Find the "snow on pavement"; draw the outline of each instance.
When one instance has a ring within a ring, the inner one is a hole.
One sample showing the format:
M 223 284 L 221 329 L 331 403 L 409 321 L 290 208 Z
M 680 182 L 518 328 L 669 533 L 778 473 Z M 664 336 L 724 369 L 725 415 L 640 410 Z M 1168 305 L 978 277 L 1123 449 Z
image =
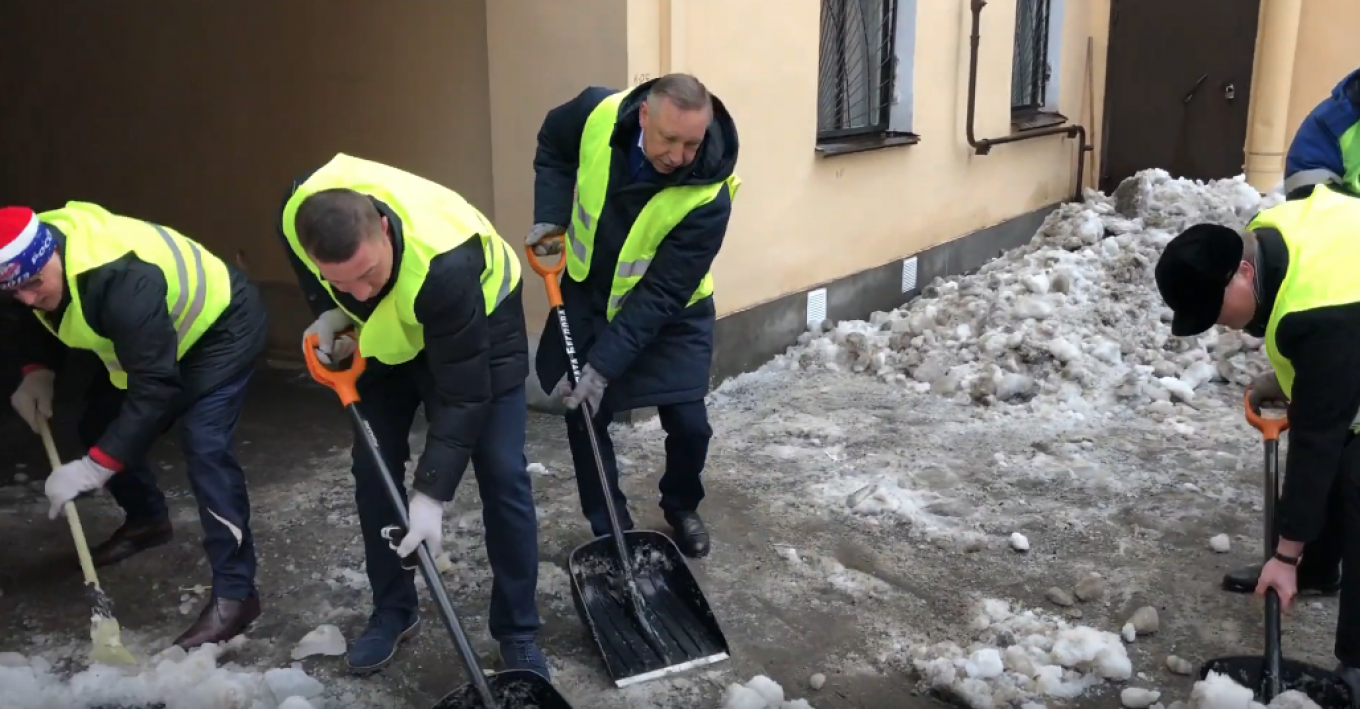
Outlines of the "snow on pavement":
M 1268 367 L 1258 339 L 1217 329 L 1194 339 L 1174 338 L 1154 281 L 1153 268 L 1163 245 L 1190 224 L 1207 220 L 1238 228 L 1281 195 L 1262 197 L 1241 178 L 1203 183 L 1174 179 L 1161 170 L 1147 170 L 1109 196 L 1088 192 L 1084 203 L 1063 205 L 1050 215 L 1030 243 L 988 263 L 975 274 L 930 283 L 919 298 L 891 312 L 812 329 L 797 345 L 758 371 L 728 381 L 711 395 L 714 458 L 745 459 L 749 467 L 739 471 L 711 467 L 706 474 L 738 486 L 778 513 L 832 519 L 878 530 L 885 543 L 934 545 L 961 550 L 1043 548 L 1057 537 L 1109 528 L 1111 509 L 1133 502 L 1166 533 L 1185 520 L 1217 516 L 1225 509 L 1260 510 L 1259 490 L 1238 481 L 1244 467 L 1259 466 L 1259 451 L 1242 448 L 1241 386 Z M 886 648 L 932 689 L 951 694 L 972 707 L 1031 706 L 1074 697 L 1107 681 L 1128 681 L 1133 670 L 1120 635 L 1134 628 L 1094 629 L 993 598 L 980 598 L 970 638 L 939 638 Z M 657 447 L 661 433 L 656 421 L 621 432 L 621 448 Z M 818 571 L 834 585 L 846 569 L 833 561 Z M 1124 584 L 1133 570 L 1107 571 L 1111 585 Z M 779 550 L 792 565 L 804 563 L 796 549 Z M 1171 458 L 1191 463 L 1170 467 L 1152 462 Z

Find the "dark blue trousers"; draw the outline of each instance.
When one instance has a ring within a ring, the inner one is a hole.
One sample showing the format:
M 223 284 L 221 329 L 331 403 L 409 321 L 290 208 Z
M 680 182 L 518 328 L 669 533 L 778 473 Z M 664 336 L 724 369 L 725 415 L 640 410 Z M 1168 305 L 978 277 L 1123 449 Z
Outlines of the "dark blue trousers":
M 527 422 L 526 388 L 522 384 L 493 400 L 471 459 L 482 502 L 486 549 L 493 576 L 488 630 L 496 640 L 533 637 L 541 624 L 536 601 L 538 563 L 537 522 L 530 477 L 524 452 Z M 411 454 L 409 443 L 410 429 L 424 392 L 434 391 L 423 357 L 391 368 L 372 363 L 358 382 L 361 413 L 366 417 L 378 441 L 385 462 L 406 502 L 405 469 Z M 375 610 L 415 611 L 418 603 L 413 572 L 402 569 L 399 558 L 380 535 L 383 527 L 400 523 L 367 448 L 357 434 L 353 452 L 356 502 L 365 545 L 366 563 Z
M 213 572 L 213 592 L 218 598 L 241 599 L 255 594 L 256 558 L 253 537 L 249 529 L 250 509 L 244 472 L 233 450 L 236 429 L 253 368 L 249 369 L 199 398 L 180 413 L 181 442 L 188 478 L 196 500 L 204 536 L 202 542 Z M 146 522 L 164 519 L 168 514 L 165 498 L 145 460 L 125 462 L 125 468 L 110 479 L 108 490 L 126 514 L 127 522 Z M 118 414 L 124 394 L 103 377 L 96 377 L 87 398 L 87 408 L 78 427 L 83 446 L 92 446 Z
M 666 434 L 665 445 L 666 460 L 664 472 L 659 482 L 660 506 L 664 512 L 696 511 L 705 495 L 701 477 L 713 431 L 708 423 L 705 401 L 699 400 L 657 407 L 661 425 Z M 578 409 L 566 415 L 569 444 L 576 472 L 576 479 L 583 512 L 590 524 L 593 535 L 600 536 L 610 533 L 611 528 L 603 491 L 586 431 L 584 414 Z M 601 407 L 593 422 L 603 463 L 621 525 L 626 531 L 634 526 L 627 508 L 627 499 L 617 483 L 619 475 L 614 447 L 607 428 L 614 412 Z

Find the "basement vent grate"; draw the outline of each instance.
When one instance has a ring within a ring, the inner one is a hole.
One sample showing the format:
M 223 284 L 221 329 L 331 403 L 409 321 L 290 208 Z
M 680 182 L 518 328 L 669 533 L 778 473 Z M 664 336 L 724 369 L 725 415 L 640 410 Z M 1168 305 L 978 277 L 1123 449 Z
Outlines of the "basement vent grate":
M 820 325 L 827 318 L 827 293 L 825 287 L 807 292 L 807 301 L 806 324 L 809 328 Z
M 901 293 L 908 293 L 916 289 L 917 285 L 917 257 L 912 257 L 906 259 L 902 262 L 901 289 Z

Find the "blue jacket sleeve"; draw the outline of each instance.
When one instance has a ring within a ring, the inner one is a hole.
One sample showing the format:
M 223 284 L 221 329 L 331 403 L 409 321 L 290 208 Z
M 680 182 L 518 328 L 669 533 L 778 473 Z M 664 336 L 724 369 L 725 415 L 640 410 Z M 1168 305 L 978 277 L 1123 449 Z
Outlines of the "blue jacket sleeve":
M 1338 135 L 1333 132 L 1324 114 L 1329 107 L 1325 102 L 1310 113 L 1303 121 L 1289 146 L 1286 156 L 1284 190 L 1287 195 L 1300 188 L 1331 181 L 1340 182 L 1345 172 L 1344 164 Z
M 567 226 L 571 217 L 572 201 L 576 172 L 579 162 L 580 142 L 589 115 L 598 104 L 614 92 L 606 87 L 590 86 L 569 101 L 550 110 L 546 115 L 537 136 L 537 147 L 533 164 L 535 172 L 534 189 L 534 222 Z
M 1326 98 L 1316 105 L 1304 119 L 1290 143 L 1285 160 L 1284 189 L 1286 196 L 1295 197 L 1307 194 L 1312 185 L 1328 182 L 1343 184 L 1348 172 L 1347 163 L 1355 165 L 1360 155 L 1345 156 L 1341 142 L 1342 136 L 1360 120 L 1360 77 L 1360 70 L 1356 70 L 1341 79 Z
M 729 190 L 723 188 L 711 202 L 692 211 L 664 238 L 644 276 L 629 294 L 619 311 L 589 353 L 588 363 L 607 380 L 617 379 L 628 369 L 641 351 L 654 340 L 664 325 L 686 308 L 690 298 L 710 269 L 723 243 L 731 212 L 731 198 Z

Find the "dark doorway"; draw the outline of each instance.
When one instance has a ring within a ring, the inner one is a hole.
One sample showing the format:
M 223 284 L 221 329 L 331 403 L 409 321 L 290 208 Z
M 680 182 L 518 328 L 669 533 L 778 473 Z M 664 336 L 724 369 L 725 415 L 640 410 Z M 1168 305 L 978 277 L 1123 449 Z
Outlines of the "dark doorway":
M 1141 169 L 1162 167 L 1174 176 L 1192 179 L 1221 179 L 1242 173 L 1260 0 L 1113 0 L 1107 64 L 1100 189 L 1107 192 Z

